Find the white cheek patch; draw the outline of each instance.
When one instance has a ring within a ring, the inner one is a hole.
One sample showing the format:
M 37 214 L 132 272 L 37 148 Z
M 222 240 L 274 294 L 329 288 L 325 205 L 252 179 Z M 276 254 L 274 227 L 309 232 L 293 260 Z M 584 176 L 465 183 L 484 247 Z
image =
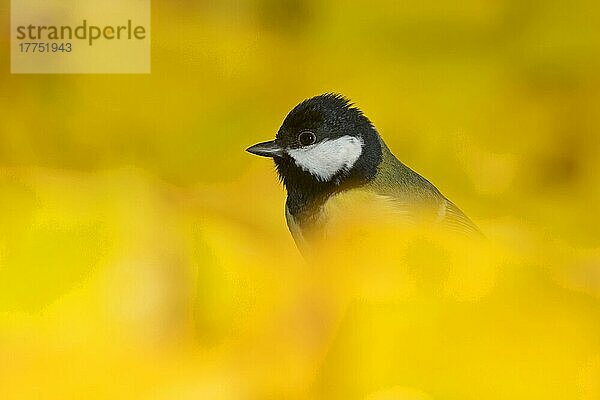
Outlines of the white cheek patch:
M 360 138 L 349 136 L 344 136 L 333 140 L 325 140 L 317 144 L 295 149 L 288 149 L 287 152 L 294 160 L 297 166 L 310 173 L 321 181 L 329 181 L 333 176 L 342 171 L 349 171 L 361 155 L 364 142 Z

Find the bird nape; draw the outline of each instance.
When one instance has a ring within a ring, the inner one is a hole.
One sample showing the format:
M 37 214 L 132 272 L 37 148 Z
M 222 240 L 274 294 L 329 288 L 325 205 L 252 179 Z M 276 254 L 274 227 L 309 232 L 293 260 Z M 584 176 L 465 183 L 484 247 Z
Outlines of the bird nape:
M 284 120 L 274 140 L 257 144 L 246 149 L 252 154 L 273 158 L 279 177 L 287 190 L 286 211 L 286 220 L 293 237 L 300 249 L 308 249 L 316 240 L 326 238 L 328 233 L 338 220 L 349 214 L 365 216 L 386 221 L 392 219 L 407 225 L 424 225 L 477 236 L 481 235 L 477 227 L 465 214 L 426 179 L 399 161 L 390 151 L 370 120 L 346 98 L 337 94 L 323 94 L 303 101 L 291 110 Z

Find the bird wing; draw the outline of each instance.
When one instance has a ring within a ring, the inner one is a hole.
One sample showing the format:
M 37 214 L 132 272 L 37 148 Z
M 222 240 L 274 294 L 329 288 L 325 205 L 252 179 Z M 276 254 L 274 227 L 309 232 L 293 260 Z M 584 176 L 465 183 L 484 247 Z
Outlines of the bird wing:
M 478 227 L 453 203 L 444 197 L 444 212 L 440 222 L 444 226 L 453 231 L 463 232 L 476 235 L 481 237 L 482 234 Z
M 395 215 L 402 215 L 407 222 L 415 222 L 434 223 L 451 231 L 477 235 L 482 235 L 478 227 L 452 202 L 439 192 L 429 181 L 414 173 L 400 185 L 384 181 L 374 182 L 370 189 L 379 194 L 378 198 L 383 199 L 396 210 Z

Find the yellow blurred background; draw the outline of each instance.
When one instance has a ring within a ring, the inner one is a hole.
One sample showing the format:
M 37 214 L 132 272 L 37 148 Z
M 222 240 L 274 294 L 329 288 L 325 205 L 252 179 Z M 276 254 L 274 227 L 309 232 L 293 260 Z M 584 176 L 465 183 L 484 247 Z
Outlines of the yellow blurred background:
M 152 6 L 152 73 L 148 75 L 10 75 L 8 0 L 0 8 L 0 216 L 0 399 L 9 399 L 420 399 L 600 399 L 600 5 L 594 1 L 341 1 L 293 0 L 153 1 Z M 246 146 L 273 137 L 286 113 L 302 99 L 331 90 L 348 96 L 371 118 L 396 156 L 429 179 L 479 224 L 491 243 L 477 246 L 431 233 L 414 232 L 403 237 L 385 229 L 362 243 L 378 250 L 367 255 L 335 247 L 322 263 L 308 265 L 296 250 L 283 218 L 284 189 L 277 183 L 272 163 L 244 153 Z

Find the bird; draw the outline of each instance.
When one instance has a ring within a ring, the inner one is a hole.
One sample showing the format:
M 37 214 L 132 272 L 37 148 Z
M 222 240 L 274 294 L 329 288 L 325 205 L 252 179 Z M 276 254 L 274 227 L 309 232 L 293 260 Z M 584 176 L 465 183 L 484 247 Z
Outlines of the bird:
M 365 114 L 346 97 L 335 93 L 326 93 L 302 101 L 288 113 L 277 133 L 274 140 L 258 143 L 245 150 L 251 154 L 272 158 L 279 178 L 286 190 L 285 214 L 288 227 L 295 242 L 301 251 L 310 247 L 317 240 L 326 240 L 328 229 L 341 214 L 358 214 L 365 215 L 364 210 L 379 210 L 371 214 L 373 218 L 395 218 L 409 225 L 422 223 L 464 233 L 470 236 L 481 236 L 480 230 L 454 203 L 447 198 L 428 180 L 401 162 L 390 150 L 373 124 Z

